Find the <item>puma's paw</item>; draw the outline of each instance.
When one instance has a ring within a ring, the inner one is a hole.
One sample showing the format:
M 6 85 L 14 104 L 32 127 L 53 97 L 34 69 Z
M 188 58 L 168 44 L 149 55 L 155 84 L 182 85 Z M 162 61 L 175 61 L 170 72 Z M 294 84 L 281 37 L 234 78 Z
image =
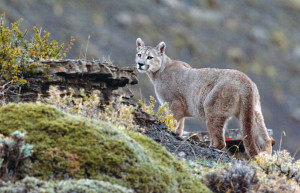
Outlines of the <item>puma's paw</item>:
M 175 133 L 176 131 L 176 135 L 177 134 L 180 136 L 184 135 L 183 134 L 183 130 L 181 129 L 176 129 Z
M 224 144 L 219 144 L 215 145 L 211 145 L 210 148 L 214 148 L 217 149 L 222 150 L 227 146 Z

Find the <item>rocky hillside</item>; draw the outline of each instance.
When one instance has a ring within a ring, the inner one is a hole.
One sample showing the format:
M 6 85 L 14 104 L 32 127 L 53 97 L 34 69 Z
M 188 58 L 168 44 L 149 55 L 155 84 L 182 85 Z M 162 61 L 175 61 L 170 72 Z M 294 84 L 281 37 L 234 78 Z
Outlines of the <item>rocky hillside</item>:
M 300 37 L 299 33 L 300 19 L 300 2 L 296 0 L 280 0 L 276 1 L 268 0 L 230 0 L 226 1 L 218 0 L 194 0 L 182 1 L 172 0 L 132 1 L 98 1 L 94 0 L 84 1 L 57 0 L 51 1 L 24 0 L 20 1 L 12 0 L 0 0 L 0 12 L 5 12 L 7 20 L 11 22 L 23 17 L 27 29 L 35 25 L 39 28 L 45 28 L 50 31 L 53 38 L 61 42 L 68 42 L 70 36 L 74 36 L 77 40 L 69 56 L 73 58 L 101 59 L 109 55 L 116 65 L 127 66 L 134 65 L 135 49 L 135 38 L 142 37 L 147 44 L 154 45 L 163 40 L 167 43 L 167 54 L 172 58 L 186 61 L 194 67 L 206 67 L 235 68 L 247 73 L 257 84 L 261 94 L 263 110 L 267 127 L 274 129 L 275 139 L 279 143 L 281 132 L 285 131 L 287 137 L 283 138 L 282 146 L 294 153 L 299 146 L 300 104 L 300 67 L 299 63 L 300 53 Z M 140 83 L 136 90 L 136 94 L 140 94 L 140 88 L 145 98 L 154 93 L 147 76 L 139 76 Z M 190 130 L 205 129 L 204 124 L 200 125 L 191 120 L 186 127 Z M 29 39 L 32 33 L 28 31 Z
M 300 162 L 293 159 L 287 151 L 274 152 L 273 156 L 265 155 L 260 155 L 249 161 L 239 161 L 227 156 L 225 152 L 209 148 L 205 148 L 191 140 L 182 139 L 157 121 L 151 122 L 136 121 L 137 116 L 131 116 L 132 107 L 115 102 L 103 111 L 94 111 L 99 108 L 88 98 L 84 97 L 76 107 L 76 101 L 81 98 L 61 96 L 52 92 L 44 103 L 56 102 L 52 106 L 40 103 L 11 103 L 0 107 L 0 192 L 10 193 L 25 192 L 55 192 L 59 193 L 78 192 L 97 192 L 101 193 L 112 192 L 128 193 L 137 192 L 214 192 L 218 193 L 225 192 L 296 192 L 300 191 Z M 85 110 L 91 110 L 90 113 L 85 114 Z M 139 124 L 129 124 L 133 121 Z

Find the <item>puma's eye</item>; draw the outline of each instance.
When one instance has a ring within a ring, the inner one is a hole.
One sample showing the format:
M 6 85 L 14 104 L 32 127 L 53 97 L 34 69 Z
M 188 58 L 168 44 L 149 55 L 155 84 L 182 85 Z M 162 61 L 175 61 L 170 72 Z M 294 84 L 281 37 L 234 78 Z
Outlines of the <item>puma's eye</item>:
M 141 54 L 138 54 L 138 57 L 141 57 Z
M 154 57 L 148 56 L 147 59 L 149 59 L 149 60 L 153 58 Z

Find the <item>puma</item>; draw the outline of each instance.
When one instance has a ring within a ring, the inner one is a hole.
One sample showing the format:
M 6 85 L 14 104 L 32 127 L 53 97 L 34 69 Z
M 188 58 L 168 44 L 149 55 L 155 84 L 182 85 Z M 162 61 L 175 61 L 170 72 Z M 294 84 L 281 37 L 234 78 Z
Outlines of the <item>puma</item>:
M 137 51 L 135 60 L 138 71 L 147 74 L 154 86 L 156 95 L 160 103 L 168 102 L 171 110 L 178 124 L 176 131 L 180 136 L 183 133 L 185 117 L 192 117 L 205 122 L 211 137 L 211 146 L 218 149 L 225 149 L 224 128 L 227 121 L 234 116 L 238 119 L 241 125 L 243 136 L 243 141 L 246 152 L 252 158 L 260 152 L 265 152 L 271 155 L 272 147 L 272 140 L 269 136 L 266 128 L 261 110 L 260 99 L 259 93 L 256 85 L 249 77 L 240 71 L 229 69 L 205 68 L 197 69 L 193 68 L 188 64 L 181 61 L 173 60 L 165 54 L 166 44 L 161 41 L 156 47 L 146 46 L 141 38 L 137 38 L 136 43 L 137 47 Z

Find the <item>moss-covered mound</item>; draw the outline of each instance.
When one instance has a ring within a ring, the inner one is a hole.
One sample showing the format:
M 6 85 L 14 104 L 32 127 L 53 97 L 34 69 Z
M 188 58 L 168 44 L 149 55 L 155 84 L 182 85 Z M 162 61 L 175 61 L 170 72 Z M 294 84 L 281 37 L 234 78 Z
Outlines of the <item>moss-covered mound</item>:
M 73 116 L 62 112 L 53 107 L 47 105 L 30 103 L 22 104 L 10 104 L 0 108 L 0 133 L 4 135 L 9 135 L 15 130 L 24 131 L 27 133 L 26 143 L 34 145 L 32 159 L 33 164 L 27 174 L 44 180 L 53 179 L 58 180 L 71 177 L 79 179 L 86 178 L 108 181 L 113 184 L 117 184 L 134 190 L 138 192 L 209 192 L 209 190 L 195 178 L 185 166 L 177 160 L 158 144 L 147 138 L 139 134 L 130 132 L 123 132 L 107 123 L 103 122 L 98 122 L 78 116 Z

